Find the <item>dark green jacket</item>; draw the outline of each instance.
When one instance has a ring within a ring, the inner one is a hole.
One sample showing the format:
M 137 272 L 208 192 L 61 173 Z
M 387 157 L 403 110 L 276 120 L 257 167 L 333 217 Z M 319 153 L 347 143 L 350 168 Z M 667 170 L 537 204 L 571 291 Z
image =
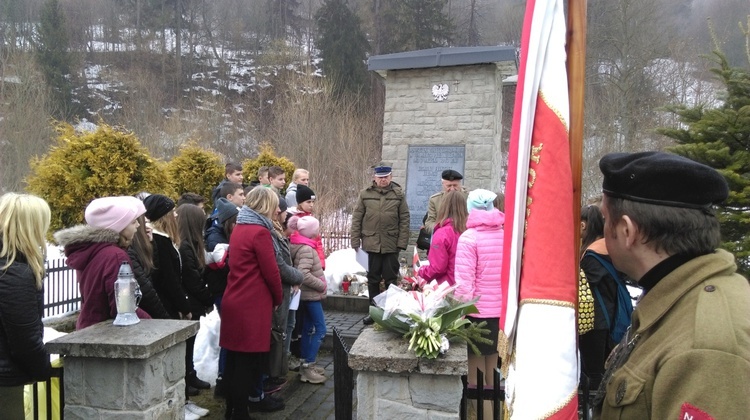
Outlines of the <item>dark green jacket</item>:
M 361 248 L 365 251 L 375 253 L 394 253 L 407 248 L 409 237 L 409 211 L 405 196 L 398 184 L 392 182 L 385 188 L 378 188 L 375 184 L 361 191 L 358 201 L 352 216 L 351 230 L 350 234 L 352 248 Z
M 690 260 L 659 281 L 639 302 L 633 314 L 631 328 L 637 338 L 633 349 L 624 365 L 617 369 L 607 385 L 600 419 L 676 419 L 691 418 L 700 410 L 715 419 L 733 419 L 748 418 L 750 409 L 750 286 L 745 278 L 735 273 L 736 267 L 733 256 L 726 251 L 719 251 Z

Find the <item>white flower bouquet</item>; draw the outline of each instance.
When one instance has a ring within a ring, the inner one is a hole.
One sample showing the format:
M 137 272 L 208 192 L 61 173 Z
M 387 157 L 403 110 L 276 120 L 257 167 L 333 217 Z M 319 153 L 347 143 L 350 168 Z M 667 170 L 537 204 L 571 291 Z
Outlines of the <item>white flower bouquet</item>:
M 469 302 L 462 302 L 452 297 L 455 287 L 444 283 L 439 284 L 435 281 L 428 283 L 421 279 L 406 278 L 415 285 L 415 290 L 407 291 L 393 285 L 374 299 L 376 306 L 370 306 L 370 316 L 380 327 L 403 335 L 409 342 L 409 350 L 413 349 L 418 357 L 433 359 L 448 351 L 450 341 L 460 340 L 466 342 L 475 353 L 480 354 L 474 342 L 488 343 L 492 341 L 482 337 L 490 332 L 483 328 L 485 323 L 473 324 L 464 318 L 465 315 L 478 312 L 475 306 L 476 299 Z

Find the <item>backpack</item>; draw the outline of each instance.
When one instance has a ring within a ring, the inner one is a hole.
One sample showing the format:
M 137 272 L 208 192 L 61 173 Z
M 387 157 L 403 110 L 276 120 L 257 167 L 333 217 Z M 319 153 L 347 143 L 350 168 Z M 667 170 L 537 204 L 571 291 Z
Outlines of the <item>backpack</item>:
M 631 316 L 633 309 L 631 297 L 629 292 L 624 282 L 620 277 L 611 262 L 594 252 L 590 251 L 586 251 L 585 255 L 592 255 L 608 271 L 615 280 L 617 293 L 617 297 L 614 320 L 611 320 L 598 288 L 592 288 L 603 314 L 610 333 L 610 337 L 615 343 L 619 343 L 629 327 L 631 322 Z

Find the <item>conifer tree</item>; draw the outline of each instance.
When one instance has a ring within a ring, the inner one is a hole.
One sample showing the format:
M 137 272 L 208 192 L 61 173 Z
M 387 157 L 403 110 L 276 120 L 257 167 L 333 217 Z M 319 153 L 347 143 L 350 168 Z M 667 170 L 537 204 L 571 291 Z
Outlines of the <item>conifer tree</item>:
M 41 68 L 47 84 L 51 89 L 56 102 L 55 107 L 52 111 L 54 116 L 64 120 L 68 115 L 72 102 L 72 84 L 70 80 L 71 76 L 72 57 L 69 51 L 69 40 L 65 25 L 65 18 L 58 0 L 46 0 L 41 13 L 41 19 L 37 29 L 37 37 L 35 41 L 37 60 Z
M 398 52 L 425 49 L 443 46 L 449 46 L 453 36 L 454 27 L 452 22 L 443 12 L 446 5 L 446 0 L 397 0 L 393 8 L 394 32 L 388 47 L 389 52 Z
M 715 168 L 726 178 L 730 190 L 728 199 L 719 207 L 719 217 L 723 242 L 722 247 L 733 253 L 737 259 L 739 271 L 746 276 L 750 275 L 750 193 L 750 68 L 731 67 L 724 54 L 716 51 L 713 58 L 717 65 L 712 71 L 725 88 L 720 106 L 712 108 L 701 105 L 692 107 L 672 106 L 667 109 L 679 117 L 685 128 L 662 128 L 657 131 L 676 140 L 680 144 L 670 149 L 675 153 Z
M 316 45 L 320 51 L 323 71 L 332 83 L 334 96 L 339 97 L 343 92 L 357 93 L 367 89 L 368 76 L 365 62 L 370 46 L 360 25 L 360 20 L 349 8 L 346 0 L 325 0 L 315 17 L 318 28 L 318 37 Z

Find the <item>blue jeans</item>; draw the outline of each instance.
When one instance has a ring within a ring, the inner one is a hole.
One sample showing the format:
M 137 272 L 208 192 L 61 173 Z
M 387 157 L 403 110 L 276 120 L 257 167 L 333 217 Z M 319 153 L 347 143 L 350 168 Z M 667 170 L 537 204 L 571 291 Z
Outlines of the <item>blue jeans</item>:
M 320 301 L 301 302 L 305 307 L 305 313 L 301 341 L 301 355 L 305 363 L 314 363 L 316 359 L 319 349 L 326 335 L 326 327 L 324 314 L 322 309 L 322 305 Z

